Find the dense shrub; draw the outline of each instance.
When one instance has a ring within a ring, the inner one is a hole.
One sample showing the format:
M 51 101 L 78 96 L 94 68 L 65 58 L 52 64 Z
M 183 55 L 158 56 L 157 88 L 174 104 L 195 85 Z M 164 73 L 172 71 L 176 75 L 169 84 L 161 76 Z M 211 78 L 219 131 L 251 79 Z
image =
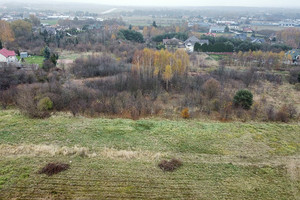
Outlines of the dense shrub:
M 286 122 L 290 121 L 289 120 L 289 114 L 285 106 L 284 106 L 276 113 L 276 117 L 275 117 L 277 121 Z
M 181 114 L 182 118 L 187 119 L 190 117 L 189 110 L 188 108 L 184 108 L 181 112 Z
M 188 34 L 186 33 L 165 33 L 167 34 L 158 35 L 152 38 L 153 41 L 158 42 L 162 42 L 164 38 L 165 39 L 170 39 L 175 37 L 176 38 L 180 40 L 184 41 L 188 39 Z
M 299 82 L 300 68 L 300 67 L 297 67 L 290 70 L 289 82 L 292 84 L 298 83 Z
M 32 118 L 45 118 L 50 116 L 50 112 L 47 110 L 41 110 L 39 109 L 37 104 L 38 104 L 40 97 L 39 99 L 37 95 L 39 90 L 39 85 L 34 85 L 30 86 L 23 86 L 18 88 L 17 95 L 17 105 L 21 112 L 28 116 Z
M 2 91 L 0 89 L 0 102 L 3 109 L 5 109 L 8 107 L 6 106 L 12 105 L 14 104 L 15 96 L 15 90 L 14 88 L 10 88 L 10 89 Z
M 103 76 L 107 76 L 116 75 L 116 74 L 129 71 L 129 66 L 127 66 L 117 61 L 109 55 L 104 54 L 102 55 L 95 55 L 89 56 L 86 58 L 80 58 L 76 59 L 74 63 L 71 67 L 70 70 L 75 76 L 79 78 L 81 77 L 86 78 L 90 77 Z
M 298 91 L 300 91 L 300 83 L 296 83 L 295 85 L 295 89 Z
M 203 87 L 203 91 L 204 93 L 210 100 L 218 96 L 220 92 L 221 86 L 219 82 L 219 81 L 216 80 L 212 78 L 210 79 L 204 83 Z
M 51 110 L 53 107 L 53 103 L 49 97 L 45 97 L 41 99 L 40 99 L 37 105 L 37 107 L 40 111 L 44 111 Z
M 136 31 L 132 30 L 124 30 L 124 29 L 119 31 L 118 36 L 119 38 L 124 39 L 135 42 L 142 43 L 144 42 L 144 39 L 142 34 Z
M 235 95 L 233 101 L 234 99 L 234 104 L 237 106 L 242 107 L 242 108 L 247 110 L 250 109 L 253 103 L 253 95 L 250 91 L 246 90 L 239 90 Z
M 275 121 L 276 117 L 276 115 L 275 111 L 274 106 L 270 105 L 266 107 L 266 112 L 265 110 L 267 117 L 267 119 L 265 120 L 271 121 Z
M 5 64 L 2 68 L 0 65 L 0 90 L 5 90 L 13 86 L 24 83 L 33 83 L 37 81 L 36 75 L 34 74 L 34 70 L 27 70 L 17 69 L 17 67 L 13 65 L 7 65 Z M 31 67 L 29 66 L 23 66 L 27 68 L 27 69 L 31 69 Z

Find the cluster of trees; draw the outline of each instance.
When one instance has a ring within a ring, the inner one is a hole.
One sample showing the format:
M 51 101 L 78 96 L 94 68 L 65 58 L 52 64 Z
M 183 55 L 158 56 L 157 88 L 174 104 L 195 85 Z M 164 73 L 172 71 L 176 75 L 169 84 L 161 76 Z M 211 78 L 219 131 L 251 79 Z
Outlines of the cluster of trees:
M 138 75 L 143 76 L 148 78 L 152 78 L 157 77 L 165 81 L 167 90 L 168 90 L 169 82 L 174 75 L 176 77 L 186 75 L 189 64 L 189 55 L 183 50 L 178 50 L 173 53 L 163 49 L 159 51 L 154 50 L 146 48 L 144 50 L 140 50 L 135 52 L 133 59 L 133 66 L 132 70 L 138 74 Z
M 196 43 L 194 47 L 194 51 L 199 52 L 232 52 L 234 51 L 234 47 L 232 43 L 230 42 L 226 42 L 224 43 L 216 43 L 207 45 L 207 44 L 200 45 L 199 43 Z
M 45 59 L 44 59 L 42 68 L 46 71 L 48 71 L 53 68 L 57 65 L 57 61 L 59 57 L 57 53 L 51 52 L 51 49 L 47 46 L 45 46 L 44 49 L 40 50 L 42 51 L 42 55 L 43 55 Z
M 206 51 L 215 50 L 211 52 L 219 52 L 223 49 L 223 52 L 236 52 L 243 51 L 243 52 L 251 50 L 252 51 L 256 51 L 260 50 L 265 51 L 271 51 L 276 52 L 285 51 L 291 49 L 291 47 L 284 44 L 271 44 L 265 43 L 261 44 L 257 43 L 251 43 L 251 41 L 245 40 L 245 41 L 238 39 L 223 37 L 215 37 L 203 35 L 202 34 L 201 39 L 205 39 L 209 40 L 209 45 L 207 46 L 201 47 L 198 45 L 197 49 L 200 49 L 200 51 Z
M 16 39 L 24 39 L 26 40 L 32 36 L 32 27 L 35 26 L 39 26 L 40 24 L 40 20 L 36 17 L 33 15 L 29 15 L 31 16 L 27 19 L 23 20 L 18 20 L 11 22 L 10 23 L 2 20 L 0 20 L 0 41 L 2 41 L 4 43 L 8 42 L 12 42 Z
M 125 72 L 129 72 L 130 71 L 129 67 L 125 63 L 118 61 L 110 55 L 104 54 L 100 55 L 93 55 L 76 59 L 75 61 L 69 69 L 71 73 L 75 75 L 75 77 L 80 78 L 98 77 L 111 76 Z
M 127 30 L 123 29 L 118 32 L 118 36 L 120 39 L 124 39 L 135 42 L 142 43 L 144 42 L 144 39 L 142 34 L 134 30 L 130 30 L 130 29 Z
M 180 40 L 184 41 L 188 39 L 188 35 L 189 34 L 180 32 L 176 33 L 177 32 L 173 33 L 167 33 L 159 35 L 156 36 L 151 39 L 155 42 L 162 42 L 163 40 L 164 39 L 168 39 L 166 38 L 170 39 L 175 37 L 176 38 Z
M 79 58 L 76 64 L 76 68 L 70 69 L 76 77 L 95 77 L 81 81 L 68 79 L 64 71 L 49 70 L 49 73 L 42 69 L 27 71 L 14 68 L 2 68 L 0 80 L 1 90 L 0 101 L 3 107 L 10 105 L 16 105 L 25 115 L 41 118 L 50 116 L 53 111 L 69 111 L 75 115 L 79 114 L 93 116 L 98 116 L 102 114 L 115 115 L 122 117 L 136 118 L 149 115 L 156 115 L 162 111 L 169 112 L 170 106 L 176 108 L 178 113 L 184 108 L 188 108 L 190 118 L 199 115 L 211 115 L 223 120 L 233 119 L 234 117 L 245 118 L 286 121 L 297 117 L 297 112 L 292 105 L 284 105 L 280 108 L 274 108 L 267 102 L 253 102 L 253 95 L 248 91 L 238 90 L 256 85 L 260 80 L 269 81 L 275 84 L 280 84 L 280 75 L 261 73 L 258 67 L 239 71 L 222 67 L 207 74 L 200 74 L 193 76 L 186 75 L 188 63 L 188 57 L 184 52 L 171 53 L 164 50 L 160 51 L 155 51 L 148 49 L 135 52 L 132 68 L 125 68 L 110 56 Z M 84 69 L 89 69 L 90 74 L 85 74 Z M 80 66 L 79 70 L 84 74 L 75 74 Z M 297 71 L 296 78 L 298 80 L 299 71 Z
M 279 31 L 276 33 L 277 37 L 278 40 L 283 42 L 288 45 L 294 48 L 299 48 L 300 46 L 300 30 L 297 28 L 289 28 L 287 29 L 286 29 Z
M 1 20 L 0 21 L 0 41 L 5 42 L 10 42 L 14 40 L 14 35 L 9 23 L 5 21 Z
M 268 52 L 264 52 L 260 50 L 258 51 L 253 51 L 249 50 L 251 51 L 245 52 L 240 51 L 236 54 L 233 54 L 233 56 L 227 60 L 229 62 L 226 64 L 230 64 L 246 66 L 269 67 L 273 67 L 277 68 L 285 64 L 284 63 L 284 62 L 289 60 L 289 56 L 286 56 L 284 51 L 278 52 L 280 53 Z

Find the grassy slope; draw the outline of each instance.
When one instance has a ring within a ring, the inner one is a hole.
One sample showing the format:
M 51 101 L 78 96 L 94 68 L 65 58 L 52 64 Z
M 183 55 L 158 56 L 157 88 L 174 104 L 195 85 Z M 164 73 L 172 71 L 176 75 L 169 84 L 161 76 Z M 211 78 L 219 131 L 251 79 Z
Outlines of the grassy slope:
M 299 173 L 300 135 L 300 124 L 244 123 L 233 123 L 201 122 L 194 120 L 174 120 L 148 119 L 136 121 L 121 119 L 109 119 L 101 118 L 93 119 L 81 117 L 74 118 L 68 115 L 60 113 L 46 120 L 35 120 L 26 118 L 14 110 L 0 111 L 0 199 L 5 199 L 18 197 L 22 199 L 38 197 L 53 199 L 65 199 L 76 198 L 80 199 L 129 198 L 147 199 L 151 198 L 166 199 L 174 198 L 179 199 L 295 199 L 300 190 Z M 71 169 L 60 174 L 49 177 L 37 174 L 38 170 L 50 161 L 71 162 Z M 172 173 L 163 172 L 157 167 L 157 163 L 162 159 L 174 157 L 179 158 L 184 162 L 183 167 Z

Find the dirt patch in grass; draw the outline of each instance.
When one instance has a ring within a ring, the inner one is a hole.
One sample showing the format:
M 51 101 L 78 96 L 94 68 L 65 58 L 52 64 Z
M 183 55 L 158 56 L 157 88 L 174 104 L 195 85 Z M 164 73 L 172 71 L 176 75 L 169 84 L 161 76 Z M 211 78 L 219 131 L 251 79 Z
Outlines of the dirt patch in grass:
M 163 160 L 158 164 L 159 168 L 163 170 L 164 171 L 169 171 L 171 172 L 177 169 L 182 166 L 182 162 L 180 160 L 176 159 L 171 159 L 170 161 L 164 160 Z
M 55 174 L 57 174 L 61 172 L 69 169 L 70 167 L 70 165 L 69 164 L 59 163 L 49 163 L 37 173 L 41 174 L 45 174 L 49 176 L 51 176 Z

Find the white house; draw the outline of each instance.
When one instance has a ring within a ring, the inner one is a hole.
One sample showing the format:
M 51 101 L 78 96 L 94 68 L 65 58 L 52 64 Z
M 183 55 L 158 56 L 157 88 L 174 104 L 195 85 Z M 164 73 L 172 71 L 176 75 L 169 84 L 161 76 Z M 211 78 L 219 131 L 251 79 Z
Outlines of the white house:
M 194 52 L 194 47 L 196 43 L 198 43 L 202 46 L 204 44 L 205 44 L 209 45 L 209 41 L 207 40 L 200 40 L 196 37 L 195 36 L 191 36 L 191 37 L 187 39 L 184 43 L 185 46 L 187 51 L 191 53 L 192 52 Z
M 0 50 L 0 62 L 4 62 L 8 63 L 17 62 L 18 60 L 14 51 L 10 51 L 4 48 Z

